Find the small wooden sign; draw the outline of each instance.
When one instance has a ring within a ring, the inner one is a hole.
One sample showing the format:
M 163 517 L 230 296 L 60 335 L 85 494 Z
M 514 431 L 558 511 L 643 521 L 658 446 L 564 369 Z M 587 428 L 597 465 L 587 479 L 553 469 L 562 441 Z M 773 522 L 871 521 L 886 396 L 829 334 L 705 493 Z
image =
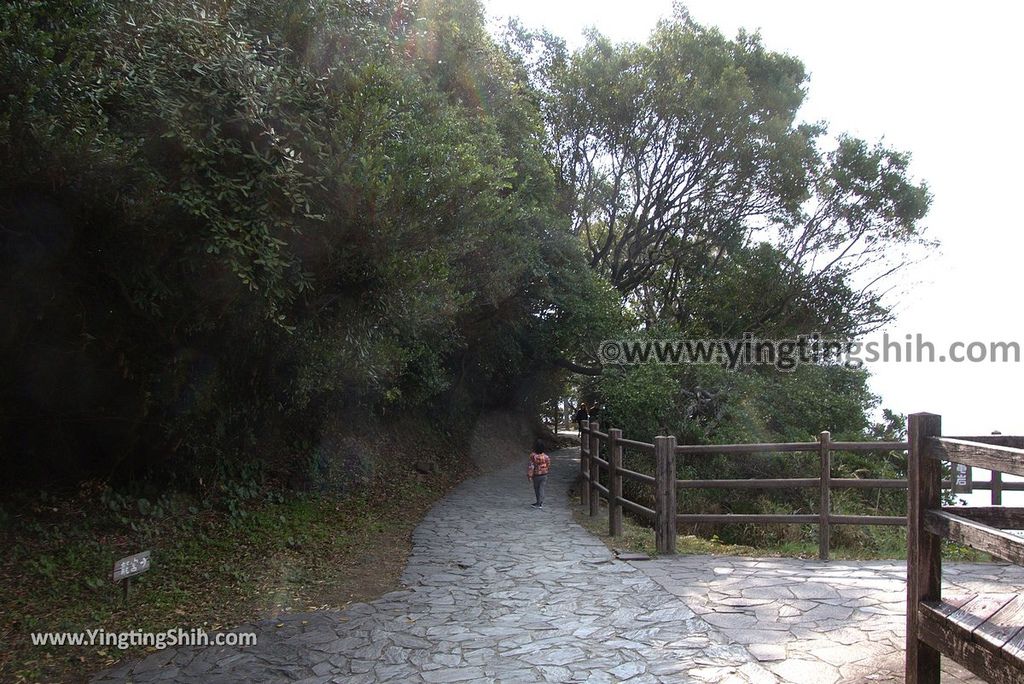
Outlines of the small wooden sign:
M 958 463 L 953 463 L 953 486 L 952 488 L 954 493 L 971 493 L 973 488 L 971 468 L 967 465 Z
M 150 559 L 151 551 L 147 550 L 121 559 L 114 563 L 112 575 L 112 579 L 115 583 L 140 574 L 150 569 L 151 565 Z

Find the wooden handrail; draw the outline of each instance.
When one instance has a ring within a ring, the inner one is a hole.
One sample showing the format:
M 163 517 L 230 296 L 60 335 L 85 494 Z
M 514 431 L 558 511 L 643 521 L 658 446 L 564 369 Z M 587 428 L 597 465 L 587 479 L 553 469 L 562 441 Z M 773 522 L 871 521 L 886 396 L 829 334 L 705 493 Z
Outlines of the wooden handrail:
M 923 455 L 931 459 L 955 462 L 1024 477 L 1024 449 L 944 437 L 931 437 L 925 442 Z
M 740 453 L 789 452 L 817 452 L 819 447 L 818 442 L 798 442 L 796 443 L 768 443 L 746 444 L 698 445 L 676 445 L 675 454 L 717 454 Z
M 942 511 L 963 517 L 992 527 L 1006 529 L 1024 529 L 1024 510 L 1017 508 L 1008 508 L 1000 506 L 992 507 L 942 507 Z
M 744 524 L 750 523 L 782 524 L 801 524 L 816 523 L 820 520 L 818 514 L 676 514 L 677 522 L 692 523 Z
M 656 511 L 624 498 L 621 502 L 623 507 L 652 519 L 656 518 Z
M 651 443 L 649 443 L 638 441 L 623 438 L 618 441 L 625 446 L 641 449 L 653 452 L 655 446 Z
M 580 465 L 583 503 L 593 516 L 598 514 L 602 497 L 608 501 L 608 526 L 611 537 L 622 535 L 621 513 L 625 510 L 657 513 L 659 508 L 672 506 L 669 501 L 677 489 L 777 489 L 803 487 L 821 489 L 817 514 L 771 514 L 768 518 L 737 514 L 679 514 L 670 522 L 670 515 L 654 516 L 660 526 L 668 527 L 677 522 L 695 523 L 770 522 L 817 523 L 819 532 L 818 547 L 820 558 L 827 559 L 831 525 L 906 525 L 907 518 L 899 516 L 864 515 L 837 515 L 831 512 L 831 492 L 835 489 L 908 489 L 909 479 L 831 477 L 831 454 L 838 452 L 885 452 L 909 450 L 911 441 L 832 441 L 827 432 L 822 432 L 815 441 L 738 444 L 674 444 L 672 456 L 700 455 L 778 453 L 818 453 L 822 464 L 816 477 L 721 479 L 671 479 L 675 466 L 663 462 L 664 474 L 655 467 L 655 475 L 650 475 L 622 467 L 624 448 L 634 448 L 658 456 L 656 444 L 627 438 L 616 428 L 601 433 L 599 423 L 583 423 Z M 927 435 L 922 441 L 931 460 L 935 458 L 1002 470 L 1016 474 L 1014 464 L 1000 460 L 1008 455 L 1024 457 L 1024 437 L 997 435 L 967 439 Z M 650 509 L 623 498 L 621 487 L 624 479 L 654 486 L 655 509 Z M 990 481 L 970 482 L 974 489 L 1024 490 L 1024 482 L 1000 482 L 994 476 Z M 655 536 L 663 553 L 671 546 L 667 532 Z M 998 464 L 975 457 L 980 453 L 998 454 Z M 940 487 L 952 488 L 952 481 L 940 481 Z M 602 471 L 608 475 L 608 484 L 601 484 Z M 602 459 L 601 448 L 607 448 L 608 454 Z M 669 458 L 663 447 L 662 460 Z M 619 463 L 613 464 L 616 453 Z
M 1024 436 L 1004 435 L 991 435 L 969 436 L 949 435 L 947 439 L 953 439 L 984 444 L 1016 448 L 1020 449 L 1024 448 Z
M 627 469 L 623 469 L 619 472 L 626 478 L 652 485 L 655 483 L 655 477 Z
M 924 514 L 925 529 L 936 535 L 968 546 L 1020 565 L 1024 565 L 1024 538 L 991 526 L 945 510 L 926 510 Z
M 582 503 L 592 516 L 599 514 L 601 497 L 608 501 L 609 533 L 614 537 L 622 534 L 621 511 L 628 510 L 655 517 L 659 552 L 666 553 L 673 546 L 674 530 L 669 534 L 661 528 L 673 527 L 678 522 L 696 523 L 777 522 L 802 524 L 817 523 L 819 530 L 819 555 L 823 560 L 829 557 L 830 525 L 905 525 L 906 518 L 896 516 L 836 515 L 831 513 L 831 490 L 836 489 L 907 489 L 907 480 L 887 479 L 831 478 L 831 454 L 838 451 L 860 452 L 906 450 L 910 443 L 898 441 L 832 442 L 827 432 L 820 433 L 817 442 L 803 442 L 702 445 L 673 445 L 672 455 L 773 453 L 795 452 L 818 453 L 822 460 L 817 478 L 716 479 L 689 480 L 670 477 L 675 469 L 663 448 L 660 458 L 655 444 L 624 438 L 621 431 L 613 428 L 601 433 L 598 421 L 582 423 L 580 478 Z M 766 517 L 741 514 L 694 514 L 658 515 L 662 509 L 673 507 L 669 501 L 678 489 L 780 489 L 818 487 L 821 492 L 818 514 L 771 514 Z M 664 461 L 654 476 L 621 467 L 622 452 L 626 448 L 638 449 L 653 454 Z M 655 510 L 624 498 L 620 490 L 624 479 L 654 486 Z M 609 485 L 601 484 L 602 471 L 608 475 Z M 975 489 L 986 489 L 988 483 L 974 483 Z M 601 458 L 602 445 L 609 450 L 607 458 Z M 1006 489 L 1017 487 L 1005 484 Z
M 1024 438 L 998 435 L 966 438 L 942 437 L 940 416 L 929 414 L 912 414 L 909 421 L 908 498 L 907 637 L 906 683 L 911 684 L 938 684 L 940 680 L 940 654 L 948 656 L 976 674 L 992 682 L 1009 683 L 1024 681 L 1024 651 L 1005 647 L 1017 638 L 1012 635 L 1024 629 L 1024 602 L 1020 597 L 993 595 L 945 601 L 942 596 L 942 540 L 949 539 L 1024 566 L 1024 539 L 999 528 L 1019 528 L 1024 526 L 1024 509 L 995 507 L 941 507 L 941 461 L 992 469 L 994 478 L 987 484 L 993 491 L 993 501 L 1004 486 L 995 475 L 1000 471 L 1024 475 Z
M 875 442 L 869 441 L 863 442 L 835 441 L 830 443 L 833 451 L 850 451 L 854 452 L 869 451 L 881 451 L 906 450 L 910 447 L 908 442 L 891 442 L 881 441 Z
M 722 479 L 700 480 L 688 480 L 678 479 L 675 484 L 682 489 L 713 489 L 718 488 L 741 489 L 773 489 L 811 487 L 818 487 L 820 483 L 820 478 L 789 478 L 787 479 Z

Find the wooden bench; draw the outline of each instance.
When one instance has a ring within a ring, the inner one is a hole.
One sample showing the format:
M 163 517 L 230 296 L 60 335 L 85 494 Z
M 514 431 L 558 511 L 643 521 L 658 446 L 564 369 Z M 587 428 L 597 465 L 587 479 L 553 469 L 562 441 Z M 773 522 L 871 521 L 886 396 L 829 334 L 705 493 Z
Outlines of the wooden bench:
M 909 416 L 907 615 L 906 683 L 911 684 L 937 684 L 940 680 L 940 654 L 956 661 L 986 681 L 1002 684 L 1024 683 L 1024 597 L 1013 593 L 962 596 L 943 599 L 941 589 L 941 540 L 948 539 L 1024 566 L 1024 538 L 1004 531 L 1008 529 L 1024 529 L 1024 508 L 996 507 L 941 507 L 942 461 L 948 461 L 1024 477 L 1024 438 L 1005 436 L 965 437 L 941 437 L 941 417 L 923 413 Z

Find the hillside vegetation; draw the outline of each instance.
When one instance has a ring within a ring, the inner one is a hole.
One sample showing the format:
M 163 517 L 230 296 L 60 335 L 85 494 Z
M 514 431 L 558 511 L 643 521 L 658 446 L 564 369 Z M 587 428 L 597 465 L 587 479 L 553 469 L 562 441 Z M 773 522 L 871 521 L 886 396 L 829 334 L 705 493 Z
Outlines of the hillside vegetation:
M 289 568 L 314 552 L 341 557 L 348 542 L 328 540 L 327 526 L 374 533 L 365 516 L 379 515 L 403 528 L 473 467 L 492 467 L 529 446 L 552 402 L 569 395 L 601 406 L 601 420 L 641 440 L 666 430 L 692 442 L 803 440 L 830 429 L 836 439 L 900 435 L 898 415 L 873 425 L 866 371 L 833 363 L 776 366 L 615 365 L 599 357 L 600 341 L 614 339 L 853 337 L 891 320 L 885 288 L 928 244 L 922 223 L 932 199 L 925 184 L 910 178 L 908 154 L 799 119 L 809 77 L 798 58 L 768 50 L 756 34 L 730 38 L 692 21 L 681 6 L 641 43 L 617 44 L 594 31 L 580 49 L 516 23 L 489 28 L 478 0 L 15 0 L 0 7 L 0 347 L 0 528 L 12 552 L 2 566 L 5 645 L 34 629 L 113 625 L 116 598 L 104 579 L 110 559 L 148 545 L 161 550 L 171 566 L 212 576 L 224 590 L 211 604 L 193 593 L 142 595 L 157 622 L 185 606 L 202 620 L 217 618 L 217 601 L 264 608 L 259 586 L 307 596 L 310 583 L 343 584 L 345 574 L 305 565 L 288 591 L 250 567 L 237 577 L 223 567 L 229 558 L 286 558 Z M 696 476 L 782 476 L 800 465 L 766 457 L 757 461 L 685 463 Z M 726 495 L 682 504 L 718 510 L 791 509 L 813 505 L 800 497 L 748 500 Z M 838 468 L 888 477 L 905 467 L 891 455 L 870 460 L 839 459 Z M 29 679 L 50 671 L 26 650 L 7 670 Z M 896 498 L 841 501 L 850 510 L 899 509 Z M 759 530 L 739 530 L 734 541 L 758 541 Z

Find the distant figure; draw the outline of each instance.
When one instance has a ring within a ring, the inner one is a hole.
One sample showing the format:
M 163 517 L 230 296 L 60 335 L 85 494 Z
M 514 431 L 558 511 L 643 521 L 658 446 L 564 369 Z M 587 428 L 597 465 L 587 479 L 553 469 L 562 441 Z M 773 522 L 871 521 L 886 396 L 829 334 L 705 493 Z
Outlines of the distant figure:
M 589 415 L 586 403 L 581 402 L 578 409 L 573 418 L 573 420 L 577 423 L 578 429 L 582 434 L 582 423 L 589 420 Z
M 536 440 L 532 454 L 531 452 L 528 468 L 528 479 L 532 482 L 535 494 L 536 501 L 531 506 L 538 509 L 543 509 L 544 491 L 545 485 L 550 466 L 550 459 L 544 450 L 544 443 L 540 440 Z

